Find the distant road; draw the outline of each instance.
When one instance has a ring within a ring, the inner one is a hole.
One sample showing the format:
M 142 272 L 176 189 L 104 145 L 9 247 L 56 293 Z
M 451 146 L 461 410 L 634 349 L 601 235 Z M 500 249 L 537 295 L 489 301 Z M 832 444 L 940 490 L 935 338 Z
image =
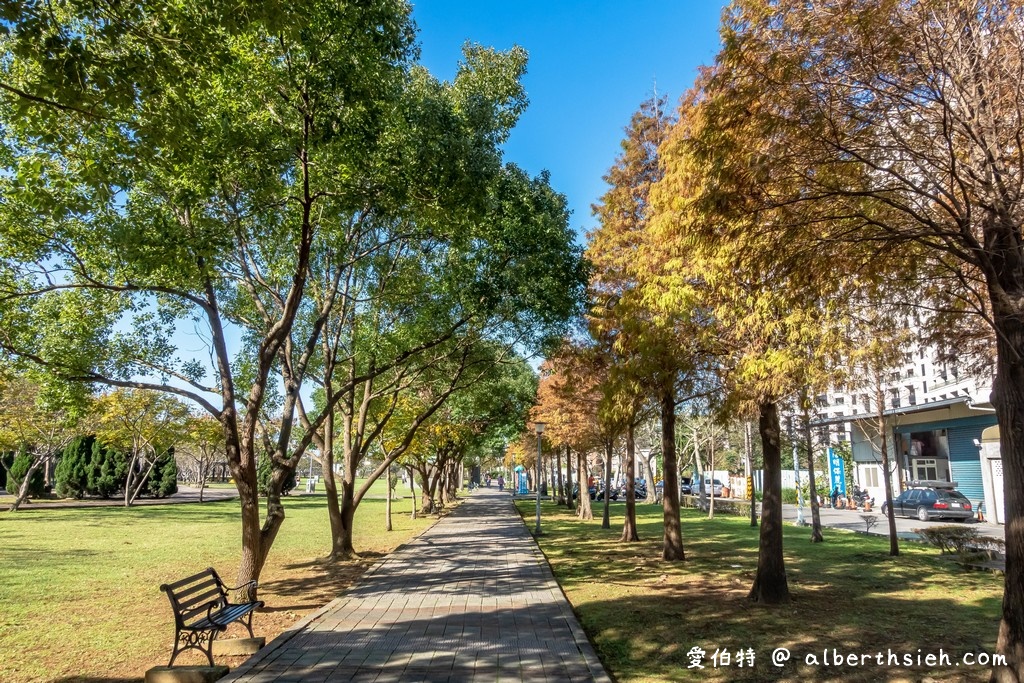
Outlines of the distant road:
M 887 518 L 881 515 L 877 507 L 871 513 L 865 513 L 854 510 L 839 510 L 823 507 L 819 509 L 822 526 L 864 532 L 867 526 L 861 515 L 872 515 L 878 520 L 869 533 L 873 535 L 888 536 L 888 527 Z M 897 516 L 895 519 L 898 537 L 918 540 L 919 535 L 915 533 L 916 529 L 961 523 L 950 520 L 938 520 L 923 522 L 913 518 L 905 518 Z M 1004 525 L 969 520 L 963 524 L 976 528 L 981 536 L 1005 539 Z M 797 516 L 797 505 L 783 504 L 784 520 L 795 523 Z M 809 525 L 811 521 L 811 510 L 806 504 L 803 508 L 804 521 Z

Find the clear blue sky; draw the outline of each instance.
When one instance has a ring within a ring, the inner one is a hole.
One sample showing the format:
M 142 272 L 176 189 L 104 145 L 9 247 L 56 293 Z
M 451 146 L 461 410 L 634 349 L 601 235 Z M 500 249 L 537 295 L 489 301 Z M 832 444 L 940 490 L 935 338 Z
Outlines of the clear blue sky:
M 519 44 L 529 52 L 528 72 L 524 82 L 531 104 L 505 147 L 506 158 L 534 175 L 547 168 L 551 173 L 553 187 L 568 196 L 572 226 L 580 235 L 596 227 L 589 208 L 607 189 L 602 179 L 620 151 L 623 130 L 642 101 L 656 90 L 668 94 L 672 107 L 692 83 L 699 65 L 711 63 L 719 47 L 718 26 L 724 0 L 571 0 L 415 0 L 413 17 L 419 27 L 423 64 L 440 79 L 453 78 L 463 43 L 470 41 L 504 50 Z

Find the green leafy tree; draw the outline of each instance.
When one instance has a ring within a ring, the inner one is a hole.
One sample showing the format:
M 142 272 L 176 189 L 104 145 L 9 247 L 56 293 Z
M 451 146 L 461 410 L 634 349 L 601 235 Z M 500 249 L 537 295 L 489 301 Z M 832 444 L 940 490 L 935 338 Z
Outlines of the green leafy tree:
M 86 402 L 85 393 L 39 373 L 20 370 L 8 374 L 0 373 L 0 448 L 9 448 L 13 451 L 25 451 L 30 458 L 26 475 L 17 477 L 20 482 L 29 482 L 30 488 L 12 488 L 12 482 L 7 490 L 15 497 L 10 509 L 15 512 L 24 500 L 38 490 L 33 482 L 42 476 L 45 486 L 49 484 L 48 478 L 62 450 L 77 433 L 78 423 Z
M 253 8 L 187 2 L 177 6 L 138 4 L 97 10 L 88 2 L 70 2 L 53 13 L 30 2 L 11 9 L 0 74 L 5 110 L 2 153 L 10 172 L 0 175 L 0 249 L 4 351 L 72 380 L 170 393 L 190 399 L 217 419 L 224 429 L 226 457 L 241 500 L 242 544 L 239 584 L 257 579 L 285 516 L 279 495 L 304 452 L 354 387 L 398 369 L 401 361 L 470 324 L 511 339 L 510 329 L 545 330 L 578 304 L 581 263 L 567 227 L 564 202 L 544 176 L 534 179 L 501 163 L 500 146 L 526 103 L 521 83 L 526 54 L 518 48 L 505 54 L 469 45 L 453 88 L 414 65 L 414 28 L 406 1 L 386 0 L 372 3 L 262 4 Z M 448 322 L 427 334 L 395 338 L 385 356 L 364 355 L 359 326 L 338 325 L 355 332 L 330 348 L 360 354 L 349 373 L 323 376 L 335 389 L 300 434 L 292 434 L 302 388 L 311 371 L 326 368 L 320 345 L 330 317 L 368 293 L 394 263 L 412 289 L 389 289 L 389 300 L 408 309 L 433 303 Z M 175 333 L 194 328 L 196 319 L 210 344 L 210 367 L 176 353 Z M 272 435 L 272 475 L 261 516 L 256 469 L 266 435 Z M 227 340 L 240 331 L 245 343 L 239 358 L 230 354 Z M 280 378 L 280 406 L 266 407 Z
M 117 490 L 123 490 L 125 506 L 130 506 L 146 487 L 152 472 L 164 458 L 166 450 L 182 437 L 188 416 L 188 409 L 181 401 L 164 393 L 135 389 L 118 389 L 98 397 L 95 406 L 98 442 L 94 448 L 94 454 L 103 453 L 93 465 L 96 475 L 96 490 L 101 495 L 107 495 Z M 100 448 L 99 439 L 105 446 Z

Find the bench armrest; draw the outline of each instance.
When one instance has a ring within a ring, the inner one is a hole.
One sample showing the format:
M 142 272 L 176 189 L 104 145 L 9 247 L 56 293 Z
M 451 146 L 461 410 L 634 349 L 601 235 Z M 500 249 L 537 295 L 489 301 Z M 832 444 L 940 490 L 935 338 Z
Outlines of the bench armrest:
M 246 587 L 250 587 L 255 588 L 258 586 L 258 582 L 255 579 L 237 586 L 233 587 L 223 586 L 225 591 L 236 591 Z

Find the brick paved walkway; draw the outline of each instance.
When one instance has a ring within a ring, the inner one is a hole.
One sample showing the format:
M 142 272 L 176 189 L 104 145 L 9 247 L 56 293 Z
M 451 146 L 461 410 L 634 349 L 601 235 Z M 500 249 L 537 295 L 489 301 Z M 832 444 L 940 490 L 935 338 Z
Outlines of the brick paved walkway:
M 271 643 L 222 682 L 280 683 L 330 681 L 386 682 L 539 681 L 610 681 L 525 525 L 514 509 L 509 494 L 486 488 L 478 490 L 451 514 L 372 568 L 350 591 Z

